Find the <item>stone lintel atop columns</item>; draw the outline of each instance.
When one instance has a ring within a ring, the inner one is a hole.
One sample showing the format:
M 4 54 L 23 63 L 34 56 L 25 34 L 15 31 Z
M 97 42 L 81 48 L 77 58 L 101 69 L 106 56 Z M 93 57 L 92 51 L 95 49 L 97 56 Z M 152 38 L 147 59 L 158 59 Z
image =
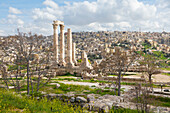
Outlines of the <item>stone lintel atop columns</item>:
M 64 21 L 54 21 L 53 20 L 54 24 L 60 25 L 64 25 Z
M 64 66 L 66 65 L 65 58 L 65 44 L 64 31 L 64 25 L 60 25 L 60 62 L 59 63 Z

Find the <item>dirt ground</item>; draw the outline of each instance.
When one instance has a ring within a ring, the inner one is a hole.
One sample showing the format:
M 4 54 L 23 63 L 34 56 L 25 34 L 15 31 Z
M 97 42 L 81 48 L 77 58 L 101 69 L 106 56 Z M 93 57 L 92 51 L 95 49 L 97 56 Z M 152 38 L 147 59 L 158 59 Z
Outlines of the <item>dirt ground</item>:
M 153 76 L 152 79 L 153 77 L 153 82 L 170 82 L 170 76 L 166 75 L 158 74 L 154 75 Z
M 170 82 L 170 76 L 161 74 L 154 74 L 156 75 L 152 75 L 152 78 L 153 82 Z M 141 78 L 142 74 L 143 73 L 137 73 L 136 75 L 124 76 L 126 78 Z

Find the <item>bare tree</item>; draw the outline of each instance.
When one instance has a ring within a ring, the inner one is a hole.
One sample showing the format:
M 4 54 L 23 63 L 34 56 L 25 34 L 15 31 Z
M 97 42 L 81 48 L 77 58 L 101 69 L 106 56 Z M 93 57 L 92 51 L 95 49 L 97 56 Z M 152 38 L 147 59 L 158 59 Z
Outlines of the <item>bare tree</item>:
M 155 57 L 151 55 L 147 54 L 148 55 L 145 55 L 142 61 L 140 61 L 141 66 L 145 67 L 144 68 L 144 71 L 146 74 L 148 76 L 150 85 L 152 84 L 152 75 L 155 74 L 160 73 L 159 68 L 158 66 L 156 57 Z
M 136 87 L 135 85 L 135 91 L 136 95 L 135 99 L 137 111 L 140 112 L 145 113 L 149 113 L 149 109 L 148 102 L 151 101 L 151 97 L 150 99 L 149 96 L 150 88 L 147 86 L 150 86 L 146 83 L 142 84 L 145 86 L 143 86 L 140 84 L 139 83 Z
M 52 52 L 48 47 L 47 49 L 43 49 L 43 52 L 42 53 L 38 55 L 39 54 L 35 54 L 36 57 L 33 58 L 36 58 L 32 61 L 31 66 L 31 68 L 30 73 L 31 71 L 31 76 L 33 76 L 37 79 L 31 80 L 32 93 L 33 93 L 33 84 L 32 82 L 34 82 L 34 86 L 36 87 L 36 92 L 38 92 L 40 88 L 41 88 L 47 84 L 51 79 L 51 78 L 54 74 L 51 71 L 51 69 L 52 65 L 50 61 L 51 61 L 52 57 Z M 42 77 L 47 77 L 47 79 L 45 82 Z
M 8 90 L 9 88 L 7 74 L 7 67 L 5 65 L 1 64 L 0 63 L 0 67 L 1 77 L 2 79 L 6 85 L 6 89 Z
M 127 71 L 130 65 L 131 66 L 139 57 L 139 56 L 136 52 L 132 51 L 127 52 L 123 51 L 121 51 L 121 49 L 117 47 L 116 48 L 114 53 L 107 53 L 105 56 L 105 57 L 99 65 L 98 68 L 94 69 L 100 74 L 106 75 L 106 76 L 113 73 L 117 75 L 117 79 L 118 91 L 118 96 L 120 96 L 121 84 L 121 80 L 123 76 Z
M 18 94 L 20 90 L 20 82 L 22 79 L 17 77 L 21 77 L 21 62 L 18 55 L 15 51 L 12 45 L 14 40 L 11 40 L 15 37 L 8 37 L 1 40 L 0 41 L 0 48 L 1 46 L 0 51 L 1 51 L 0 58 L 0 68 L 1 66 L 0 70 L 2 74 L 2 79 L 5 83 L 8 90 L 10 88 L 7 86 L 11 85 L 14 86 L 16 92 L 17 90 Z

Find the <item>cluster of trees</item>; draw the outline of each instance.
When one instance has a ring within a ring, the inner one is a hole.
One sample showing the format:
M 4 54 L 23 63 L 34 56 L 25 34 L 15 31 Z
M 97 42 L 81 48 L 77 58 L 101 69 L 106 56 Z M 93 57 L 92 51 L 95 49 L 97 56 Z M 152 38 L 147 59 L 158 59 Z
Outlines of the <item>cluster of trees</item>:
M 150 87 L 152 84 L 152 75 L 161 72 L 158 69 L 158 63 L 155 61 L 158 60 L 154 57 L 150 55 L 147 55 L 143 56 L 140 54 L 134 51 L 129 51 L 128 53 L 124 51 L 123 52 L 120 48 L 116 47 L 114 53 L 106 53 L 104 56 L 104 58 L 100 64 L 96 67 L 95 68 L 95 72 L 101 75 L 107 76 L 114 73 L 116 76 L 117 74 L 117 79 L 116 84 L 112 83 L 115 85 L 115 88 L 118 88 L 118 94 L 120 97 L 121 93 L 121 81 L 124 74 L 128 71 L 129 67 L 130 67 L 134 64 L 138 65 L 138 67 L 142 72 L 143 70 L 144 74 L 148 76 Z
M 41 35 L 34 34 L 34 35 L 30 33 L 27 34 L 19 32 L 19 30 L 18 29 L 18 34 L 14 36 L 9 36 L 4 39 L 5 40 L 0 40 L 0 47 L 1 52 L 0 61 L 0 69 L 2 77 L 6 85 L 6 89 L 8 90 L 10 85 L 14 86 L 15 90 L 19 93 L 20 92 L 20 88 L 26 86 L 27 88 L 27 94 L 30 94 L 30 88 L 33 94 L 34 90 L 39 92 L 39 89 L 49 82 L 51 78 L 50 74 L 51 68 L 50 70 L 51 64 L 50 62 L 52 58 L 52 52 L 51 48 L 46 45 L 44 46 L 46 47 L 42 47 L 43 42 L 44 44 L 43 36 Z M 48 80 L 42 80 L 42 76 L 43 77 L 46 76 Z M 26 82 L 25 80 L 26 77 Z

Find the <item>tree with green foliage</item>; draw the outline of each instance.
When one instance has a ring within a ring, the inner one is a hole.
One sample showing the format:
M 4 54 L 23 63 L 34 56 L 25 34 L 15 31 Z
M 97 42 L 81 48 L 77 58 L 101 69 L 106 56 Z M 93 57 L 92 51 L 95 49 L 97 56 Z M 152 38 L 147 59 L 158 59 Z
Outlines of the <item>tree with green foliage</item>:
M 149 43 L 146 39 L 143 44 L 142 42 L 142 46 L 143 45 L 145 49 L 151 48 L 151 46 L 150 41 Z

